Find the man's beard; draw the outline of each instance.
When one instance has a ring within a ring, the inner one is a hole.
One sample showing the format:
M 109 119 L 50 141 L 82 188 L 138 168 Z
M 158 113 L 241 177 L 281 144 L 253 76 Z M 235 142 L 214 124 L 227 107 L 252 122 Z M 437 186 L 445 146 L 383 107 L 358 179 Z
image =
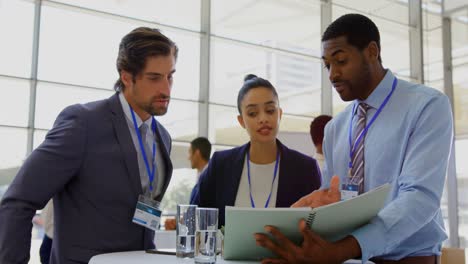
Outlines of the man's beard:
M 167 111 L 168 107 L 158 107 L 160 108 L 154 107 L 150 104 L 152 103 L 149 104 L 142 107 L 142 109 L 146 112 L 152 116 L 161 116 L 167 113 Z
M 363 87 L 367 87 L 366 88 L 370 87 L 371 79 L 372 74 L 369 65 L 364 58 L 362 58 L 362 62 L 360 68 L 359 74 L 359 78 L 357 78 L 355 82 L 350 83 L 352 90 L 355 93 L 358 91 L 362 94 L 354 94 L 354 95 L 357 99 L 362 99 L 360 98 L 359 97 L 363 95 Z M 363 99 L 367 99 L 365 98 L 361 98 Z
M 140 106 L 145 112 L 153 116 L 161 116 L 166 114 L 167 113 L 167 109 L 169 106 L 169 101 L 166 107 L 155 107 L 150 103 L 143 105 Z

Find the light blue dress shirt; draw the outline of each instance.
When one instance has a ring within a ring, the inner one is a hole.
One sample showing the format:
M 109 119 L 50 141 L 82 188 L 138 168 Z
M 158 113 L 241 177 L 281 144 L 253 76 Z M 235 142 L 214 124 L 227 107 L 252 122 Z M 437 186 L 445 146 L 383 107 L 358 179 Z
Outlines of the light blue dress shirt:
M 164 185 L 165 175 L 165 165 L 162 157 L 161 150 L 162 144 L 161 140 L 154 135 L 151 128 L 152 118 L 150 118 L 144 122 L 148 127 L 146 138 L 146 145 L 152 146 L 154 141 L 156 140 L 156 157 L 155 161 L 156 165 L 156 169 L 155 176 L 153 182 L 153 191 L 151 195 L 152 198 L 156 197 L 161 194 Z M 148 173 L 145 166 L 144 161 L 136 132 L 134 126 L 129 104 L 126 100 L 122 92 L 119 95 L 119 99 L 125 114 L 125 118 L 138 156 L 138 160 L 140 176 L 141 181 L 142 185 L 143 193 L 146 193 L 149 187 L 149 180 Z M 139 129 L 143 122 L 135 112 L 135 118 L 137 122 Z M 149 161 L 151 161 L 152 157 L 151 153 L 147 153 Z
M 362 251 L 362 263 L 373 257 L 391 260 L 396 260 L 409 256 L 417 256 L 440 255 L 442 242 L 447 238 L 444 227 L 440 205 L 453 135 L 453 123 L 450 104 L 448 98 L 437 90 L 398 79 L 398 83 L 392 96 L 365 136 L 365 192 L 386 183 L 391 183 L 392 187 L 385 206 L 371 222 L 352 233 L 359 243 Z M 345 110 L 332 119 L 326 126 L 323 147 L 326 162 L 322 173 L 324 188 L 328 188 L 332 175 L 339 175 L 342 184 L 348 174 L 349 148 L 348 134 L 353 106 L 361 101 L 355 100 Z M 391 71 L 387 70 L 385 77 L 367 99 L 362 101 L 371 106 L 367 113 L 368 123 L 391 90 L 394 77 Z M 353 123 L 359 119 L 355 116 Z M 354 123 L 352 131 L 356 131 Z

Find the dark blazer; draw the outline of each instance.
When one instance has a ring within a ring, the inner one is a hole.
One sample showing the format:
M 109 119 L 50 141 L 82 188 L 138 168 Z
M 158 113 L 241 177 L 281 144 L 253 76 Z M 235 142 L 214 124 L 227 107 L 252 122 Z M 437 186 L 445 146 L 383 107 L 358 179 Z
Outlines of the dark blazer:
M 210 207 L 219 209 L 219 226 L 224 225 L 225 219 L 225 206 L 234 206 L 237 193 L 244 165 L 245 156 L 251 144 L 250 143 L 228 150 L 215 152 L 209 163 L 207 169 L 200 175 L 199 190 L 196 196 L 192 199 L 191 203 L 197 204 L 201 207 Z M 288 148 L 277 139 L 280 152 L 280 167 L 278 179 L 278 189 L 277 194 L 276 207 L 289 207 L 300 198 L 321 187 L 321 176 L 319 167 L 315 159 Z
M 50 198 L 54 198 L 55 227 L 51 263 L 88 263 L 91 257 L 98 254 L 120 251 L 141 250 L 153 247 L 154 232 L 132 223 L 135 207 L 139 196 L 142 192 L 136 151 L 117 93 L 108 99 L 84 104 L 69 106 L 61 112 L 45 140 L 27 159 L 8 189 L 0 205 L 0 264 L 28 263 L 31 234 L 31 220 L 37 209 L 42 209 Z M 171 147 L 171 138 L 161 124 L 157 123 L 157 135 L 162 143 L 160 149 L 165 163 L 166 175 L 162 194 L 155 199 L 161 200 L 170 180 L 172 172 L 172 165 L 169 158 Z

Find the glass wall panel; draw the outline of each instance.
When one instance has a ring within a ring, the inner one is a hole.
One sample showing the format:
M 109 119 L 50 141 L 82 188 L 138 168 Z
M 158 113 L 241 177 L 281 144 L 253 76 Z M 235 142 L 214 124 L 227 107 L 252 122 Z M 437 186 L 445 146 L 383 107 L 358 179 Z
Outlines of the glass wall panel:
M 281 122 L 280 131 L 289 132 L 302 132 L 309 133 L 310 129 L 310 124 L 313 119 L 313 117 L 296 116 L 288 115 L 283 115 Z
M 72 5 L 119 15 L 132 18 L 145 20 L 156 23 L 169 25 L 199 31 L 200 29 L 200 14 L 201 4 L 199 0 L 173 0 L 169 1 L 163 0 L 140 0 L 136 1 L 128 0 L 101 0 L 97 1 L 93 0 L 82 0 L 78 1 L 74 0 L 60 0 L 56 2 L 61 2 Z
M 454 95 L 455 117 L 455 121 L 456 135 L 461 136 L 468 136 L 468 78 L 467 74 L 468 70 L 468 63 L 456 66 L 454 62 L 453 74 L 454 88 Z
M 55 6 L 44 6 L 42 11 L 41 30 L 41 40 L 39 62 L 39 79 L 70 84 L 97 87 L 111 90 L 118 77 L 116 66 L 116 61 L 119 43 L 123 37 L 136 27 L 143 26 L 155 27 L 155 25 L 147 25 L 140 23 L 121 20 L 116 17 L 104 16 L 87 12 L 81 12 L 75 9 L 65 9 Z M 162 30 L 162 32 L 172 38 L 177 44 L 180 51 L 178 59 L 178 65 L 174 83 L 172 96 L 177 98 L 198 99 L 199 83 L 199 36 L 192 34 L 185 34 L 168 30 Z
M 41 130 L 37 129 L 34 131 L 33 142 L 33 150 L 37 148 L 40 144 L 42 144 L 45 139 L 46 136 L 48 132 L 48 130 Z
M 0 94 L 3 96 L 0 96 L 0 125 L 4 125 L 17 126 L 27 127 L 28 123 L 29 109 L 30 82 L 26 80 L 13 78 L 4 78 L 0 77 Z
M 209 109 L 209 132 L 210 138 L 213 138 L 214 140 L 213 144 L 230 145 L 234 146 L 238 146 L 246 143 L 250 140 L 248 135 L 246 131 L 240 125 L 237 120 L 238 112 L 237 107 L 231 107 L 216 105 L 211 105 Z
M 194 102 L 185 101 L 172 99 L 169 105 L 168 112 L 164 116 L 156 117 L 157 120 L 162 123 L 169 132 L 173 140 L 178 141 L 189 141 L 189 142 L 198 136 L 198 110 L 199 104 Z
M 268 79 L 275 87 L 279 95 L 280 104 L 283 109 L 284 113 L 289 113 L 303 115 L 315 115 L 319 113 L 321 108 L 320 76 L 321 72 L 321 65 L 318 60 L 288 55 L 283 53 L 277 53 L 270 50 L 257 49 L 222 40 L 213 39 L 212 45 L 213 49 L 212 66 L 211 70 L 210 101 L 226 105 L 237 106 L 237 98 L 238 92 L 243 84 L 243 79 L 246 74 L 253 73 L 260 77 Z
M 468 8 L 457 13 L 453 14 L 452 19 L 452 56 L 453 72 L 454 94 L 455 121 L 456 135 L 457 139 L 455 143 L 456 159 L 457 182 L 458 190 L 458 218 L 459 224 L 458 228 L 460 239 L 460 247 L 468 248 L 468 168 L 466 160 L 468 156 L 468 65 Z
M 117 58 L 118 46 L 122 37 L 134 28 L 131 24 L 118 20 L 70 9 L 65 9 L 54 6 L 43 6 L 41 18 L 41 28 L 38 79 L 77 85 L 97 87 L 111 90 L 118 76 L 115 63 Z
M 164 33 L 175 42 L 179 49 L 176 67 L 176 72 L 174 75 L 174 82 L 171 94 L 172 97 L 179 99 L 197 100 L 199 99 L 200 81 L 200 37 L 195 35 L 178 33 L 179 32 L 165 31 Z
M 114 93 L 111 91 L 101 90 L 64 85 L 53 84 L 51 83 L 39 82 L 37 88 L 36 116 L 35 121 L 35 128 L 46 129 L 52 128 L 54 122 L 59 113 L 65 108 L 70 105 L 81 103 L 85 103 L 110 97 Z
M 15 128 L 5 127 L 0 126 L 0 147 L 0 200 L 7 189 L 9 185 L 16 175 L 21 165 L 24 161 L 26 157 L 27 131 L 26 129 Z
M 8 184 L 11 180 L 16 174 L 18 168 L 23 162 L 26 156 L 27 133 L 26 129 L 15 128 L 5 127 L 0 126 L 0 145 L 1 146 L 0 151 L 0 186 Z
M 262 45 L 319 56 L 320 52 L 320 1 L 287 1 L 283 0 L 253 1 L 248 0 L 234 1 L 215 0 L 210 2 L 212 3 L 211 13 L 212 33 L 216 35 Z
M 468 246 L 468 164 L 466 161 L 466 157 L 468 157 L 468 138 L 465 137 L 464 139 L 455 140 L 456 162 L 457 179 L 458 191 L 458 218 L 459 224 L 458 231 L 460 239 L 460 247 L 467 248 Z
M 377 17 L 385 20 L 392 21 L 396 23 L 409 26 L 408 5 L 405 1 L 391 0 L 375 0 L 371 1 L 367 0 L 355 0 L 351 1 L 345 0 L 333 0 L 332 3 L 336 7 L 340 7 L 340 9 L 345 9 L 348 11 L 345 13 L 360 13 L 367 16 Z
M 0 74 L 16 76 L 29 78 L 31 74 L 31 70 L 33 43 L 33 37 L 34 5 L 33 1 L 11 0 L 0 1 L 0 33 L 1 37 L 0 46 Z
M 452 18 L 452 54 L 454 94 L 455 119 L 456 131 L 456 136 L 468 136 L 468 77 L 467 73 L 468 71 L 468 9 L 454 15 Z
M 423 57 L 424 65 L 424 83 L 428 86 L 439 90 L 443 92 L 444 88 L 443 69 L 443 57 L 442 34 L 442 19 L 440 13 L 434 13 L 427 9 L 423 9 L 423 47 L 424 59 Z M 434 9 L 434 3 L 427 3 L 430 1 L 423 1 L 423 6 L 431 4 Z

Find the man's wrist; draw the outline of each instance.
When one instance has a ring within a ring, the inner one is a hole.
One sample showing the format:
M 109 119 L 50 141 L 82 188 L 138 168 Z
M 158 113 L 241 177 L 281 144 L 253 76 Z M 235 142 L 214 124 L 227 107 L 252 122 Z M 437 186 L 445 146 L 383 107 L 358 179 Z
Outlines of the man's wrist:
M 334 243 L 335 249 L 334 249 L 336 256 L 340 262 L 343 262 L 350 259 L 355 259 L 360 257 L 361 255 L 361 250 L 360 246 L 358 242 L 355 237 L 350 235 Z

